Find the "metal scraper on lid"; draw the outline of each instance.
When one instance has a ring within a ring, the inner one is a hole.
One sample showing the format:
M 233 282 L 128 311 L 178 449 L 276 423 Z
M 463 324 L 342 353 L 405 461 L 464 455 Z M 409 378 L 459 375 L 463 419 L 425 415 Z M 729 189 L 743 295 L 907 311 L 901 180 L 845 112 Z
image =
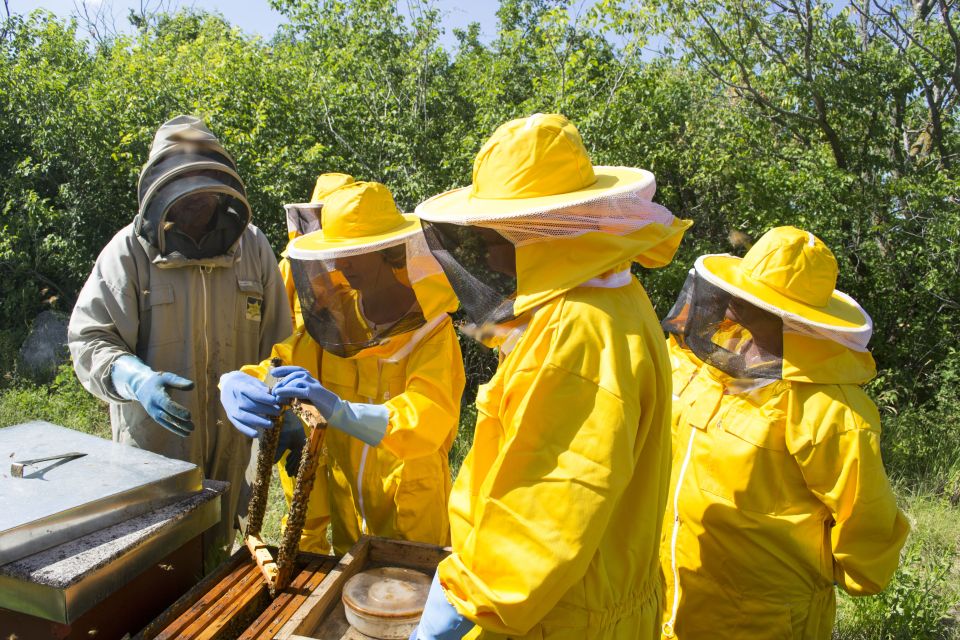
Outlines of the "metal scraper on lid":
M 33 466 L 43 462 L 58 460 L 62 461 L 56 464 L 61 464 L 70 460 L 88 455 L 86 453 L 76 452 L 67 453 L 28 460 L 15 461 L 11 465 L 11 477 L 22 478 L 24 473 L 24 469 L 28 466 Z

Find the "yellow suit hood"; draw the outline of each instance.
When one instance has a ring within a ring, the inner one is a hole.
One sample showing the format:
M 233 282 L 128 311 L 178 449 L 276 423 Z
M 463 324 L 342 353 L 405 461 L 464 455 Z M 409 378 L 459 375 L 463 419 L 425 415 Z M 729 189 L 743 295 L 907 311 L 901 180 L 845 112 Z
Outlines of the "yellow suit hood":
M 591 232 L 576 236 L 535 242 L 518 246 L 516 250 L 517 290 L 514 313 L 518 316 L 572 289 L 597 276 L 618 268 L 628 268 L 629 263 L 636 262 L 647 268 L 660 268 L 671 262 L 686 230 L 692 225 L 692 221 L 676 219 L 669 225 L 653 223 L 626 235 L 618 235 L 601 232 Z
M 826 384 L 850 384 L 861 385 L 876 377 L 876 364 L 870 351 L 856 351 L 836 342 L 793 333 L 784 333 L 782 379 L 791 381 Z

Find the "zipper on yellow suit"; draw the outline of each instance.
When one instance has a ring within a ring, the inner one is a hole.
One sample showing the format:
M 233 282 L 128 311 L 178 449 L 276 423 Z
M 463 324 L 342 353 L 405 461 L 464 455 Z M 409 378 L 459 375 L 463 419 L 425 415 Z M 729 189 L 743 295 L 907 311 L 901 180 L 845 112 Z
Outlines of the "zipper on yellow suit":
M 670 619 L 662 627 L 662 634 L 668 638 L 673 638 L 680 598 L 679 576 L 676 555 L 676 550 L 680 524 L 679 500 L 684 478 L 688 468 L 692 453 L 697 429 L 691 427 L 691 433 L 686 453 L 678 477 L 673 499 L 674 518 L 671 541 L 671 565 L 673 576 L 673 599 Z

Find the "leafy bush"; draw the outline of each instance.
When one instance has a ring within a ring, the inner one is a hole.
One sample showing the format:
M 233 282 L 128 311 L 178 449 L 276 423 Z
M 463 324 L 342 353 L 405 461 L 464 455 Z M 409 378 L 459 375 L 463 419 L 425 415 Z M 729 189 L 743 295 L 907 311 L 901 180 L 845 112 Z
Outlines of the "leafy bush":
M 915 492 L 947 497 L 955 506 L 960 502 L 960 359 L 956 350 L 951 349 L 946 359 L 939 368 L 941 385 L 933 399 L 919 405 L 898 402 L 896 386 L 886 387 L 882 380 L 874 386 L 879 406 L 885 410 L 881 445 L 887 470 L 892 478 Z
M 731 231 L 755 238 L 775 224 L 798 224 L 820 235 L 834 249 L 841 265 L 839 287 L 858 299 L 876 320 L 874 351 L 884 378 L 878 394 L 897 389 L 893 410 L 923 406 L 934 411 L 960 327 L 960 198 L 960 138 L 953 62 L 956 55 L 945 19 L 956 18 L 954 5 L 913 17 L 903 30 L 889 29 L 887 13 L 877 11 L 864 23 L 853 3 L 803 5 L 799 15 L 769 5 L 661 0 L 648 6 L 604 1 L 580 13 L 567 0 L 501 0 L 497 36 L 485 44 L 474 26 L 459 33 L 452 51 L 439 46 L 440 14 L 428 1 L 413 2 L 403 17 L 392 0 L 273 2 L 290 20 L 269 40 L 244 35 L 219 16 L 189 11 L 138 22 L 138 33 L 91 44 L 78 37 L 78 26 L 42 12 L 7 19 L 0 33 L 0 259 L 0 327 L 22 330 L 44 306 L 68 311 L 100 248 L 136 211 L 135 184 L 153 134 L 160 122 L 181 112 L 202 115 L 238 161 L 256 219 L 279 251 L 284 243 L 282 203 L 305 199 L 317 172 L 336 170 L 387 183 L 405 210 L 438 191 L 468 183 L 473 155 L 498 123 L 536 111 L 562 111 L 578 124 L 595 162 L 648 167 L 658 176 L 658 200 L 695 223 L 672 266 L 641 275 L 660 313 L 669 308 L 695 255 L 731 250 Z M 808 60 L 795 59 L 790 45 L 809 29 Z M 657 38 L 668 54 L 652 58 L 644 48 Z M 944 98 L 929 104 L 926 88 Z

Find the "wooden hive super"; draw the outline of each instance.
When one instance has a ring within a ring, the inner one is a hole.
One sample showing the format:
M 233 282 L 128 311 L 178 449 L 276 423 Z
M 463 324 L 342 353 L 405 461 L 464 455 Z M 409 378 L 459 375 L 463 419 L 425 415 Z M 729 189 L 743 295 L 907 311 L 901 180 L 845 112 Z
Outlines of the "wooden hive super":
M 432 576 L 441 560 L 449 554 L 449 550 L 433 545 L 366 536 L 361 538 L 324 580 L 298 607 L 276 634 L 276 640 L 370 640 L 366 636 L 353 629 L 347 622 L 341 598 L 344 586 L 349 579 L 362 570 L 384 566 L 404 567 L 421 571 Z
M 153 621 L 136 636 L 136 640 L 263 640 L 276 637 L 276 632 L 298 611 L 310 594 L 316 590 L 337 564 L 335 557 L 304 554 L 298 556 L 293 578 L 290 585 L 271 599 L 268 585 L 261 571 L 246 549 L 240 549 L 231 558 L 182 597 Z

